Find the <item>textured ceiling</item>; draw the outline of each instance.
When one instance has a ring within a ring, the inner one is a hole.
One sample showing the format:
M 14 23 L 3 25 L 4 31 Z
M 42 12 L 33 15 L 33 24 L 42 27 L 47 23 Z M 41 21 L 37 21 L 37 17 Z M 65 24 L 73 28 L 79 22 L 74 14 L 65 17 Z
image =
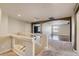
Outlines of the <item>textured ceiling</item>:
M 46 3 L 34 3 L 36 4 L 32 3 L 15 3 L 17 4 L 13 3 L 5 4 L 6 3 L 2 4 L 0 2 L 0 8 L 2 8 L 3 12 L 4 13 L 10 16 L 11 17 L 12 17 L 22 20 L 30 22 L 41 21 L 46 20 L 50 17 L 59 18 L 71 16 L 73 12 L 73 10 L 75 6 L 75 4 L 71 3 L 62 3 L 64 4 L 60 3 L 48 3 L 50 4 Z M 19 14 L 21 14 L 21 16 L 16 16 Z

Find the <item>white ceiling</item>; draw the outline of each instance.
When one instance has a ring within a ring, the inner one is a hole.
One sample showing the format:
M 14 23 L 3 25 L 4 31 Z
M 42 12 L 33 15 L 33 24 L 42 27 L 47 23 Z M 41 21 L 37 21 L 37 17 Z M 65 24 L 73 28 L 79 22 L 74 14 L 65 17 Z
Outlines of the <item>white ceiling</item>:
M 42 20 L 47 20 L 47 18 L 51 17 L 58 18 L 67 17 L 72 15 L 73 11 L 74 8 L 76 4 L 72 3 L 62 3 L 64 4 L 60 3 L 48 3 L 50 4 L 46 3 L 18 3 L 14 4 L 16 3 L 12 3 L 4 4 L 6 3 L 2 4 L 0 2 L 0 9 L 1 7 L 3 11 L 6 15 L 7 14 L 12 17 L 22 20 L 30 22 L 39 21 L 39 20 L 44 21 Z M 21 14 L 21 16 L 16 16 L 19 14 Z M 37 18 L 38 18 L 38 20 L 34 19 Z

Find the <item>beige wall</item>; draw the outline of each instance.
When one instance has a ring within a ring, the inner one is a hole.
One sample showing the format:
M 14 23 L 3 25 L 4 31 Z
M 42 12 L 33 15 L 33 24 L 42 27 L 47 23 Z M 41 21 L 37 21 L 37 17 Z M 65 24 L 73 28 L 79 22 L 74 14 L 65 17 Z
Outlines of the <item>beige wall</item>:
M 25 22 L 21 21 L 18 20 L 13 18 L 9 17 L 8 22 L 8 32 L 11 33 L 24 32 L 25 30 Z
M 74 48 L 74 44 L 75 40 L 74 42 L 75 38 L 75 17 L 76 16 L 72 15 L 72 45 Z
M 28 33 L 26 32 L 31 32 L 31 24 L 20 20 L 18 20 L 14 18 L 9 17 L 8 24 L 8 29 L 9 31 L 7 32 L 12 33 L 23 32 Z
M 79 53 L 79 10 L 76 16 L 77 18 L 77 50 Z
M 1 37 L 8 34 L 8 19 L 7 15 L 1 14 L 2 17 L 1 17 L 0 30 L 0 53 L 3 51 L 5 51 L 9 49 L 11 49 L 11 40 L 9 38 Z
M 2 14 L 0 26 L 0 35 L 6 35 L 8 32 L 8 19 L 7 15 Z
M 31 24 L 20 20 L 18 20 L 14 18 L 8 17 L 8 16 L 3 14 L 1 19 L 0 28 L 0 35 L 5 35 L 9 33 L 24 32 L 27 33 L 27 32 L 31 32 Z
M 4 36 L 10 33 L 23 32 L 31 32 L 31 24 L 26 22 L 22 21 L 9 17 L 7 16 L 9 15 L 1 14 L 0 19 L 1 19 L 0 26 L 0 52 L 6 50 L 11 49 L 11 39 L 9 38 L 1 37 Z
M 31 24 L 26 22 L 25 23 L 25 31 L 26 35 L 28 33 L 26 32 L 31 33 Z
M 47 23 L 43 23 L 42 26 L 42 33 L 48 35 L 52 34 L 51 33 L 51 24 L 48 23 L 50 22 L 45 22 Z
M 1 22 L 1 18 L 2 14 L 1 7 L 0 9 L 0 24 Z
M 57 30 L 59 30 L 57 34 L 59 35 L 63 35 L 70 36 L 70 24 L 65 24 L 67 25 L 60 25 L 59 29 Z
M 47 22 L 42 24 L 42 30 L 43 34 L 47 34 L 48 35 L 52 34 L 52 25 L 53 21 L 49 22 Z M 68 35 L 69 37 L 70 33 L 70 25 L 69 24 L 67 25 L 63 25 L 62 27 L 62 24 L 58 30 L 60 31 L 56 34 L 61 35 Z

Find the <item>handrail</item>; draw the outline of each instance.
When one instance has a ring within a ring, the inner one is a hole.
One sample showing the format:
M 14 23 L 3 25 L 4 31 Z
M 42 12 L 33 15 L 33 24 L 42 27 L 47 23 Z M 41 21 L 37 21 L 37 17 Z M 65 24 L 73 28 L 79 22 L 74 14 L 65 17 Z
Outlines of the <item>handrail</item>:
M 33 53 L 33 57 L 35 54 L 35 46 L 34 39 L 30 37 L 23 36 L 19 35 L 21 36 L 17 35 L 10 35 L 11 39 L 12 37 L 12 44 L 14 49 L 15 45 L 15 38 L 18 38 L 19 41 L 19 39 L 27 41 L 28 40 L 32 40 L 31 43 L 32 41 L 32 45 L 33 51 L 32 49 Z M 25 47 L 26 46 L 22 47 L 25 48 Z M 28 46 L 29 46 L 29 45 L 28 44 Z
M 35 54 L 35 47 L 34 38 L 29 36 L 30 37 L 26 36 L 21 35 L 23 36 L 19 35 L 11 34 L 6 34 L 8 35 L 4 35 L 0 36 L 2 38 L 6 38 L 4 39 L 9 38 L 11 39 L 11 45 L 13 47 L 11 47 L 13 51 L 15 47 L 15 43 L 16 41 L 14 40 L 19 40 L 19 39 L 24 41 L 28 41 L 26 42 L 31 41 L 28 43 L 32 42 L 32 50 L 33 48 L 32 53 L 33 57 Z M 24 49 L 26 47 L 24 46 L 22 49 Z M 28 46 L 29 46 L 29 45 L 28 44 Z

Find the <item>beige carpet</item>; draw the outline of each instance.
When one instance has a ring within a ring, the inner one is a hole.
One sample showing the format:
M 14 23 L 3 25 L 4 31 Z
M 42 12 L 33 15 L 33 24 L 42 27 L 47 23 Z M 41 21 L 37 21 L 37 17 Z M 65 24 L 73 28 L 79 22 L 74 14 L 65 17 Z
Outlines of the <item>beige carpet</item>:
M 50 40 L 49 43 L 49 49 L 48 50 L 44 50 L 37 56 L 79 56 L 78 54 L 74 52 L 72 46 L 70 42 L 60 41 Z
M 16 53 L 11 50 L 9 51 L 8 51 L 2 54 L 0 54 L 0 56 L 18 56 Z

